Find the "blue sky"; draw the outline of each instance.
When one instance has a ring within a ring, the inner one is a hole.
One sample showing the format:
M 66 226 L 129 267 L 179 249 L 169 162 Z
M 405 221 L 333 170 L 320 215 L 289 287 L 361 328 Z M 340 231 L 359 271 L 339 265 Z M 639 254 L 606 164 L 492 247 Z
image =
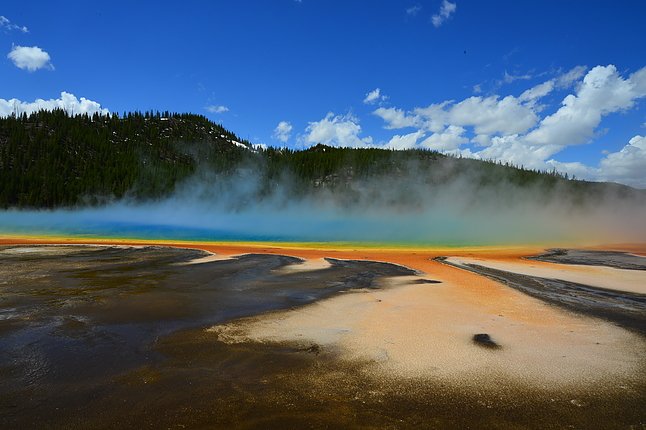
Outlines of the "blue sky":
M 346 146 L 423 147 L 479 158 L 493 158 L 542 169 L 553 168 L 593 180 L 612 180 L 646 188 L 646 68 L 646 3 L 638 1 L 502 1 L 430 0 L 426 1 L 241 0 L 235 1 L 133 2 L 42 1 L 6 2 L 0 8 L 0 111 L 9 107 L 52 106 L 84 97 L 113 112 L 153 109 L 201 113 L 255 143 L 304 147 L 318 142 Z M 51 100 L 51 104 L 32 104 L 37 99 Z M 96 109 L 97 105 L 87 102 L 82 109 Z M 61 92 L 70 93 L 63 102 Z

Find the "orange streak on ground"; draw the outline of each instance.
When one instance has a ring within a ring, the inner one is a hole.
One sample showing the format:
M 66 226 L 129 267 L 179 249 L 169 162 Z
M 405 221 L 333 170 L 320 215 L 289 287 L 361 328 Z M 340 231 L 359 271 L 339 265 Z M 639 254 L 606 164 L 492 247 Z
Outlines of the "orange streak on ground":
M 0 245 L 49 244 L 82 244 L 139 246 L 143 245 L 166 246 L 202 250 L 223 256 L 234 256 L 243 254 L 254 253 L 292 256 L 308 260 L 328 257 L 332 258 L 388 262 L 405 266 L 423 273 L 432 278 L 460 286 L 464 293 L 471 293 L 495 302 L 509 295 L 509 288 L 482 276 L 434 261 L 433 258 L 441 256 L 465 257 L 514 263 L 537 267 L 554 268 L 556 263 L 527 260 L 523 257 L 539 254 L 544 251 L 543 247 L 532 246 L 522 247 L 485 247 L 406 249 L 345 248 L 339 249 L 309 247 L 305 245 L 280 245 L 257 243 L 220 243 L 139 241 L 135 240 L 92 239 L 6 238 L 0 238 Z M 646 244 L 627 244 L 623 245 L 596 246 L 588 249 L 619 250 L 646 255 Z M 590 269 L 585 266 L 568 266 L 568 270 L 585 272 Z
M 542 251 L 543 247 L 476 247 L 454 248 L 433 248 L 421 249 L 413 248 L 383 249 L 357 247 L 337 249 L 309 247 L 305 245 L 295 245 L 288 244 L 284 246 L 271 244 L 225 243 L 220 244 L 193 242 L 177 242 L 100 239 L 40 238 L 0 237 L 0 245 L 74 244 L 139 246 L 143 245 L 156 246 L 167 246 L 203 250 L 225 256 L 232 256 L 251 253 L 256 253 L 292 256 L 307 259 L 333 258 L 378 261 L 388 262 L 403 265 L 425 273 L 434 273 L 441 268 L 451 271 L 457 270 L 430 260 L 436 257 L 446 255 L 492 259 L 509 259 L 515 261 L 523 257 L 535 254 Z
M 607 322 L 570 313 L 471 272 L 433 261 L 438 255 L 499 260 L 536 264 L 521 258 L 542 252 L 540 247 L 412 249 L 319 249 L 298 245 L 183 243 L 119 240 L 0 238 L 0 245 L 61 244 L 142 245 L 172 246 L 205 250 L 221 256 L 232 256 L 250 253 L 278 254 L 310 259 L 331 258 L 390 262 L 421 271 L 422 276 L 441 281 L 441 284 L 412 284 L 392 279 L 389 288 L 374 291 L 343 294 L 299 308 L 261 315 L 250 320 L 234 321 L 212 329 L 221 340 L 261 342 L 298 342 L 309 341 L 340 348 L 341 356 L 351 359 L 376 360 L 387 357 L 375 375 L 436 376 L 460 384 L 474 384 L 475 389 L 499 386 L 502 380 L 542 387 L 590 385 L 602 384 L 612 387 L 627 383 L 643 372 L 643 360 L 646 344 L 640 337 Z M 503 344 L 503 349 L 493 353 L 473 344 L 470 337 L 475 333 L 490 333 Z
M 77 244 L 138 246 L 143 245 L 156 245 L 205 250 L 219 255 L 230 256 L 252 253 L 283 255 L 309 259 L 331 258 L 388 262 L 402 265 L 421 272 L 432 278 L 459 284 L 466 290 L 478 295 L 486 294 L 494 301 L 498 295 L 504 296 L 508 289 L 497 283 L 481 276 L 434 261 L 433 258 L 446 255 L 492 259 L 501 259 L 517 261 L 523 257 L 541 252 L 543 248 L 530 247 L 520 248 L 485 247 L 477 248 L 440 248 L 424 250 L 408 250 L 404 249 L 386 250 L 358 248 L 354 249 L 319 249 L 300 246 L 284 246 L 260 244 L 238 244 L 234 243 L 216 244 L 194 242 L 180 243 L 126 240 L 50 239 L 28 238 L 0 238 L 0 245 L 51 244 Z
M 418 271 L 435 280 L 440 280 L 451 285 L 459 285 L 461 300 L 466 303 L 476 301 L 482 305 L 489 304 L 488 308 L 493 312 L 517 293 L 498 283 L 479 275 L 434 261 L 433 258 L 446 255 L 492 259 L 519 260 L 523 257 L 541 252 L 543 248 L 528 247 L 522 248 L 483 247 L 479 248 L 445 248 L 422 250 L 408 250 L 404 249 L 390 250 L 368 249 L 320 249 L 288 246 L 284 247 L 264 244 L 240 244 L 232 243 L 220 244 L 198 243 L 156 243 L 152 241 L 120 240 L 54 239 L 24 238 L 0 238 L 0 245 L 51 244 L 62 244 L 123 245 L 127 246 L 156 245 L 205 250 L 222 256 L 232 256 L 250 253 L 255 253 L 292 256 L 307 259 L 331 258 L 388 262 L 398 264 Z M 533 316 L 531 312 L 524 312 L 518 316 L 524 320 L 545 317 L 542 313 Z

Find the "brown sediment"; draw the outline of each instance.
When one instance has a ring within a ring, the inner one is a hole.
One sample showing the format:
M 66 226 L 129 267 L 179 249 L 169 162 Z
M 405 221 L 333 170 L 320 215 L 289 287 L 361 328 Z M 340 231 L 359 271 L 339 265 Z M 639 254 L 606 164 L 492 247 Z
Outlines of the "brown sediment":
M 460 276 L 434 272 L 434 279 L 442 280 L 441 284 L 419 285 L 405 285 L 362 293 L 358 292 L 334 297 L 293 310 L 277 312 L 210 328 L 220 340 L 231 343 L 239 342 L 317 344 L 322 348 L 334 351 L 345 361 L 373 362 L 368 376 L 379 378 L 425 378 L 479 390 L 495 389 L 501 384 L 524 385 L 528 387 L 581 388 L 602 385 L 619 386 L 643 371 L 643 355 L 646 351 L 643 338 L 603 321 L 574 315 L 480 277 Z M 501 347 L 494 351 L 484 349 L 472 342 L 473 335 L 488 332 Z M 466 281 L 472 288 L 460 288 Z
M 536 277 L 556 279 L 586 285 L 593 287 L 619 291 L 623 291 L 641 294 L 646 294 L 646 271 L 611 268 L 612 267 L 587 266 L 555 263 L 532 260 L 519 259 L 514 261 L 486 258 L 450 257 L 445 261 L 458 265 L 477 265 L 498 270 Z
M 214 328 L 221 338 L 238 341 L 314 343 L 337 350 L 344 359 L 376 362 L 374 368 L 379 376 L 416 377 L 431 377 L 474 387 L 486 387 L 501 379 L 533 386 L 590 386 L 603 383 L 617 385 L 643 370 L 642 356 L 646 352 L 644 339 L 605 321 L 569 313 L 483 277 L 430 260 L 446 250 L 433 251 L 321 250 L 264 248 L 261 252 L 277 252 L 304 258 L 318 258 L 322 256 L 386 261 L 411 267 L 442 283 L 435 285 L 412 284 L 396 280 L 400 287 L 334 297 L 299 309 L 279 312 Z M 534 264 L 521 258 L 539 251 L 535 249 L 483 249 L 450 249 L 452 255 L 474 256 L 522 265 Z M 490 333 L 501 345 L 500 351 L 486 351 L 471 343 L 472 335 L 483 332 Z M 577 267 L 580 273 L 597 268 Z M 614 279 L 616 288 L 627 288 Z
M 217 422 L 240 427 L 303 426 L 307 422 L 318 422 L 322 426 L 357 426 L 357 419 L 365 419 L 368 427 L 454 427 L 533 427 L 622 423 L 635 424 L 646 415 L 637 405 L 644 399 L 645 339 L 605 321 L 569 313 L 487 278 L 431 260 L 445 255 L 526 263 L 522 258 L 543 251 L 539 248 L 403 249 L 309 249 L 305 247 L 236 244 L 165 243 L 161 245 L 206 250 L 219 259 L 246 254 L 277 254 L 305 259 L 304 268 L 325 272 L 323 258 L 390 262 L 414 269 L 420 274 L 381 280 L 383 288 L 341 293 L 311 304 L 219 324 L 208 330 L 192 329 L 160 338 L 156 348 L 169 357 L 170 365 L 149 365 L 124 375 L 119 381 L 126 384 L 101 405 L 122 408 L 121 398 L 132 400 L 130 414 L 138 413 L 142 421 L 110 421 L 113 427 L 127 423 L 180 424 L 176 417 L 164 418 L 164 411 L 178 411 L 180 406 L 191 412 L 184 422 L 207 426 Z M 474 335 L 486 333 L 499 347 L 487 349 L 474 341 Z M 180 290 L 159 305 L 170 311 Z M 36 244 L 44 241 L 0 240 L 0 244 Z M 120 245 L 152 245 L 142 241 L 116 241 Z M 283 273 L 301 265 L 293 262 L 276 270 Z M 138 401 L 145 385 L 149 403 Z M 211 262 L 192 266 L 190 271 L 206 269 Z M 144 404 L 155 405 L 155 414 L 142 408 Z

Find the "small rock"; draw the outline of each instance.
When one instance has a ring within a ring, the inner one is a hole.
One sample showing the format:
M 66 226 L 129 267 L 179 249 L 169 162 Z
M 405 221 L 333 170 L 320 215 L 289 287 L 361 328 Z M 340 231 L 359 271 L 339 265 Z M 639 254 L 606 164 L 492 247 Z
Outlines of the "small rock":
M 472 339 L 474 343 L 478 344 L 477 345 L 492 349 L 496 349 L 500 348 L 500 344 L 499 346 L 493 339 L 492 340 L 489 334 L 483 333 L 479 333 L 481 334 L 475 334 Z

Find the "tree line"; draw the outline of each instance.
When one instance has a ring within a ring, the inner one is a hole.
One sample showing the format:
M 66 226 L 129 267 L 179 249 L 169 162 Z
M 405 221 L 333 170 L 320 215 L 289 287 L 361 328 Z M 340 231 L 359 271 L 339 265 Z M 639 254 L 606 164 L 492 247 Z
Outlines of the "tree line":
M 132 112 L 121 115 L 69 115 L 63 109 L 0 118 L 0 208 L 51 208 L 101 204 L 126 198 L 141 201 L 159 199 L 171 194 L 179 184 L 202 170 L 218 178 L 246 169 L 261 178 L 260 193 L 270 194 L 274 186 L 288 182 L 292 194 L 308 194 L 324 188 L 340 193 L 358 181 L 387 177 L 395 181 L 413 173 L 430 186 L 439 186 L 455 177 L 466 175 L 478 185 L 486 186 L 502 181 L 521 186 L 553 187 L 565 184 L 578 194 L 594 192 L 599 185 L 571 180 L 555 171 L 543 172 L 493 162 L 450 157 L 434 151 L 420 150 L 397 151 L 373 148 L 351 149 L 319 145 L 303 150 L 257 147 L 201 115 L 164 112 Z

